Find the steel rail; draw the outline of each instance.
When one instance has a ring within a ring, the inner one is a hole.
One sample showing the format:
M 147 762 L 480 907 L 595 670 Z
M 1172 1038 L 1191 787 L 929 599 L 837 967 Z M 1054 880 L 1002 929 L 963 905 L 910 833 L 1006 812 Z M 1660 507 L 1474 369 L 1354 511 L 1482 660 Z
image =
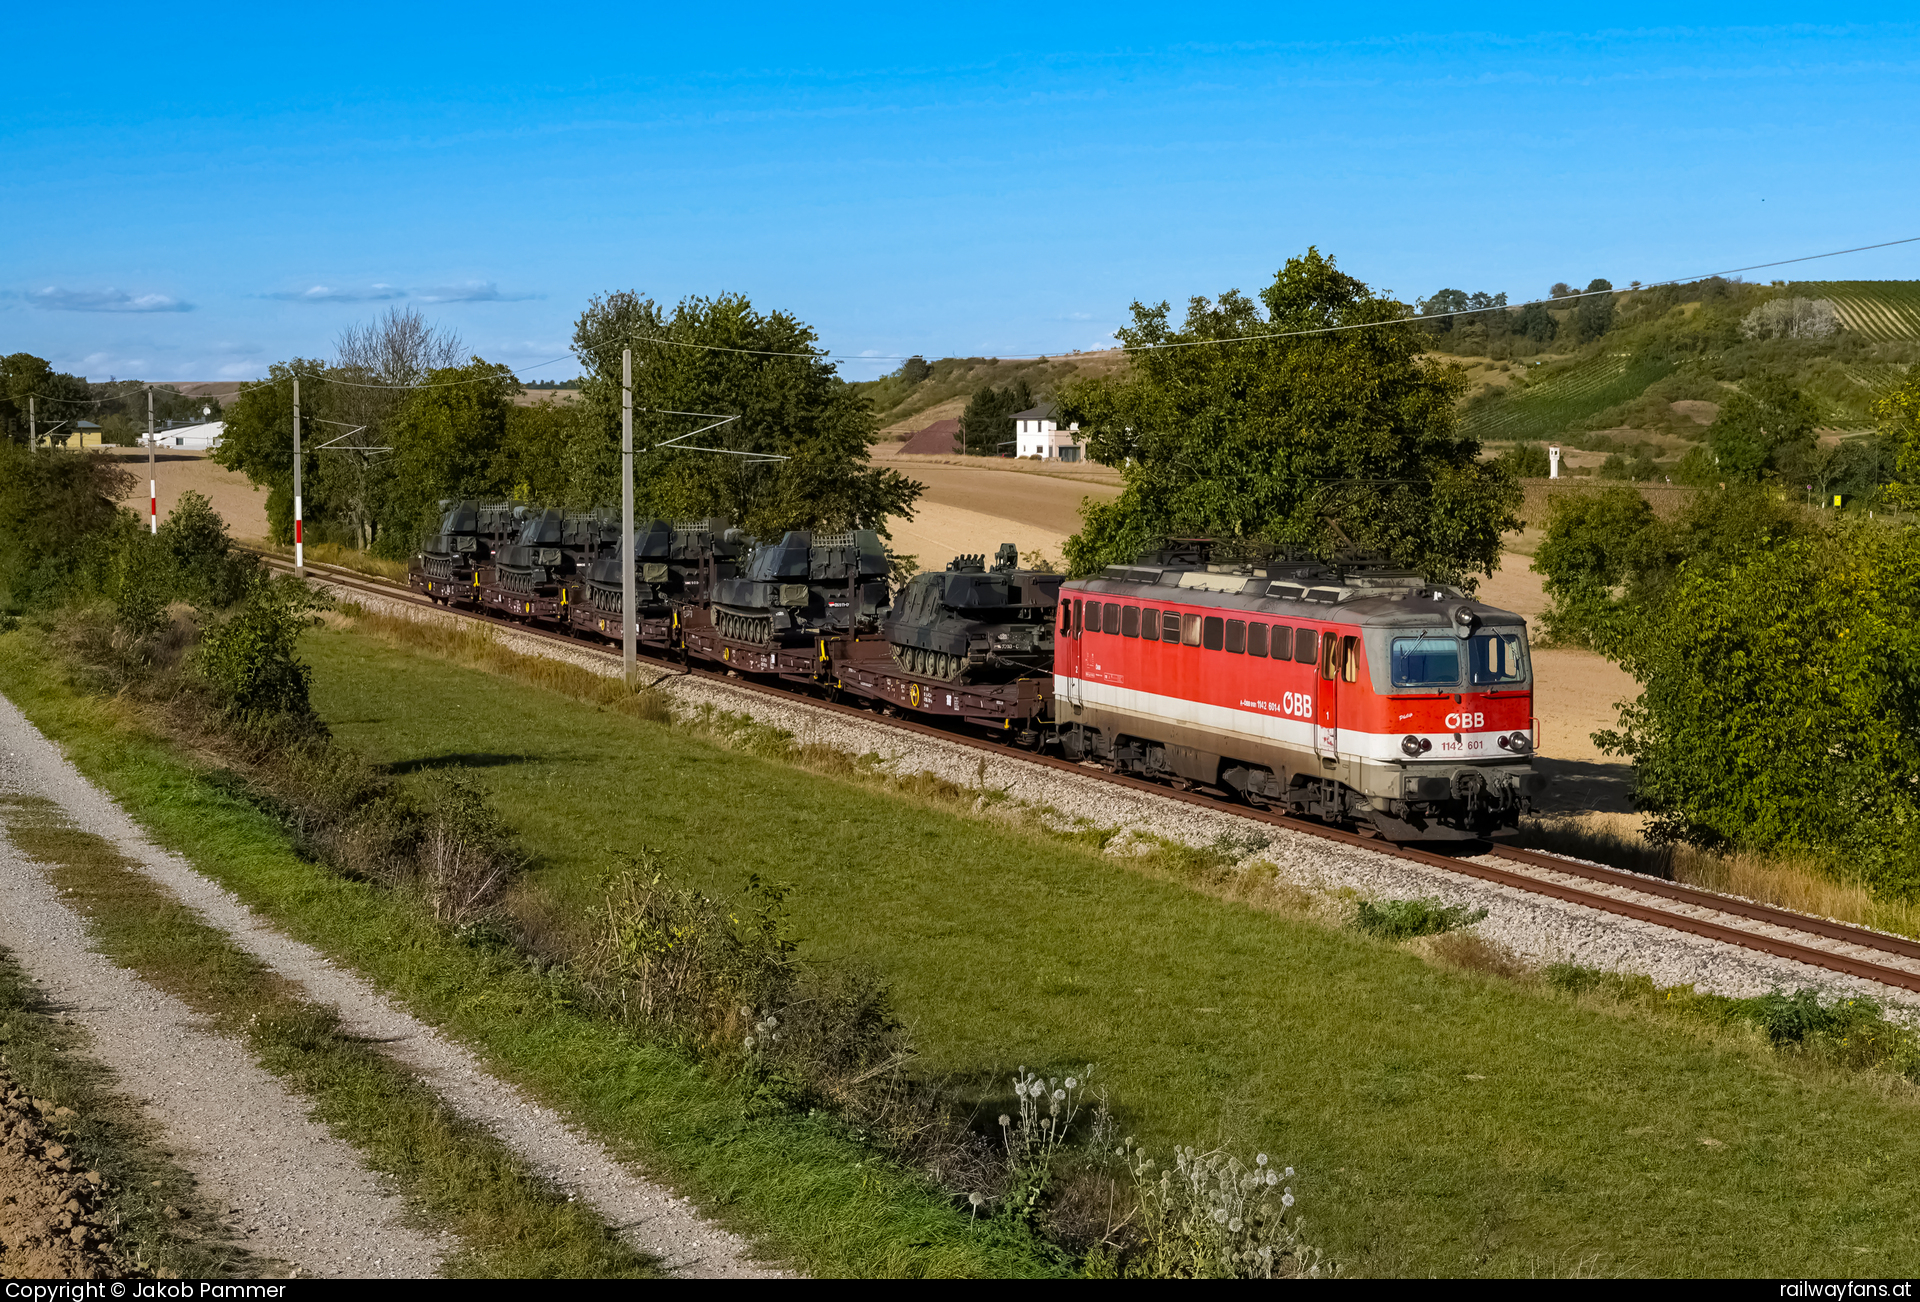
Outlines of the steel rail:
M 1878 963 L 1463 858 L 1399 844 L 1177 788 L 916 721 L 688 664 L 670 676 L 696 677 L 778 699 L 787 700 L 1096 780 L 1503 886 L 1919 993 L 1920 973 Z M 1534 868 L 1580 878 L 1903 957 L 1920 959 L 1920 945 L 1910 940 L 1643 875 L 1495 843 L 1490 855 Z M 588 641 L 532 625 L 501 620 L 440 605 L 402 586 L 334 566 L 308 563 L 309 581 L 320 580 L 312 571 L 325 569 L 324 581 L 433 609 L 460 620 L 525 634 L 618 662 L 619 656 Z M 248 548 L 274 568 L 291 572 L 291 563 L 277 555 Z
M 1920 942 L 1897 936 L 1638 873 L 1497 843 L 1491 849 L 1493 855 L 1535 867 L 1617 886 L 1832 939 L 1920 960 Z

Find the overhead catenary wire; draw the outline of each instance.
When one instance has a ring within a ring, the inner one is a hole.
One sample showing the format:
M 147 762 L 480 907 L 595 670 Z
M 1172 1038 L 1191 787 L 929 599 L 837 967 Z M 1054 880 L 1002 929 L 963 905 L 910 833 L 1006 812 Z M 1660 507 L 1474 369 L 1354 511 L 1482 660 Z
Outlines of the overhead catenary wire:
M 1498 311 L 1516 310 L 1623 292 L 1638 292 L 1786 265 L 1910 243 L 1920 242 L 1920 235 L 1892 241 L 1713 272 L 1683 276 L 1632 285 L 1625 291 L 1615 289 L 1591 290 L 1497 307 L 1470 308 L 1449 312 L 1390 318 L 1374 321 L 1305 329 L 1137 346 L 1121 351 L 1148 351 L 1324 334 L 1389 325 L 1431 321 L 1460 316 L 1476 316 Z
M 1112 351 L 1145 352 L 1314 336 L 1387 326 L 1411 324 L 1560 304 L 1603 295 L 1638 292 L 1920 242 L 1920 235 L 1704 273 L 1698 273 L 1631 285 L 1626 289 L 1589 290 L 1495 307 L 1466 308 L 1450 312 L 1387 317 L 1376 320 L 1290 330 L 1118 347 Z M 920 355 L 853 354 L 828 350 L 792 351 L 742 348 L 628 333 L 621 342 L 643 342 L 672 347 L 740 355 L 859 361 L 905 361 Z M 347 381 L 328 374 L 324 382 L 358 388 L 404 390 L 461 386 L 495 380 L 498 376 L 476 376 L 461 380 L 401 385 Z M 75 399 L 54 395 L 34 394 L 48 400 L 77 405 L 97 405 L 124 399 L 126 393 L 95 399 Z M 578 351 L 514 370 L 512 374 L 551 366 L 574 356 L 586 360 Z M 1030 360 L 1060 355 L 1059 353 L 994 353 L 995 358 Z M 141 386 L 165 389 L 181 397 L 196 397 L 167 386 Z
M 1468 308 L 1450 312 L 1389 317 L 1371 321 L 1301 329 L 1122 347 L 1115 351 L 1141 352 L 1165 349 L 1208 346 L 1317 335 L 1447 319 L 1558 304 L 1601 295 L 1638 292 L 1752 271 L 1920 242 L 1917 236 L 1712 272 L 1694 274 L 1632 285 L 1627 289 L 1590 290 L 1495 307 Z M 636 335 L 627 338 L 672 346 L 721 352 L 786 357 L 833 357 L 853 361 L 906 361 L 915 355 L 839 354 L 823 351 L 808 353 L 747 349 Z M 1023 361 L 1054 356 L 1058 353 L 997 353 L 993 356 Z

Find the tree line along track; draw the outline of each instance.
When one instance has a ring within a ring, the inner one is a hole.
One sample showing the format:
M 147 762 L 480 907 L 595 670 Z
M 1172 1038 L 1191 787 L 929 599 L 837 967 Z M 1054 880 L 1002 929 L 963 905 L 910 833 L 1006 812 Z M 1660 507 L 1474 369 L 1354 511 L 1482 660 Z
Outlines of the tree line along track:
M 1046 767 L 1488 882 L 1902 989 L 1920 992 L 1920 972 L 1819 946 L 1821 940 L 1890 957 L 1920 960 L 1920 942 L 1623 870 L 1494 843 L 1482 853 L 1511 863 L 1511 868 L 1391 842 L 1189 790 L 1185 790 L 1040 753 L 1014 750 L 1008 744 L 815 696 L 686 663 L 675 672 L 774 698 L 790 701 L 1034 765 Z M 336 567 L 308 564 L 308 581 L 428 608 L 451 619 L 500 628 L 502 621 L 442 607 L 405 588 Z M 1541 871 L 1799 934 L 1806 941 L 1790 939 L 1541 876 Z M 513 632 L 563 645 L 572 651 L 618 661 L 619 652 L 530 624 L 508 623 Z M 271 569 L 291 573 L 291 562 L 280 556 L 255 551 Z M 648 652 L 647 659 L 657 665 L 662 659 Z

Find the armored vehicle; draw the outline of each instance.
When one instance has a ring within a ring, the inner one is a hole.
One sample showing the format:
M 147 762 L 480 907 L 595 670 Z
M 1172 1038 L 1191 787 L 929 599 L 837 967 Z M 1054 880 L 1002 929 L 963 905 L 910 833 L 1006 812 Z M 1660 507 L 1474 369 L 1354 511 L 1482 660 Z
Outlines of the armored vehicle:
M 820 633 L 872 627 L 888 608 L 888 557 L 877 533 L 869 530 L 838 532 L 789 531 L 778 541 L 755 548 L 739 576 L 720 580 L 713 593 L 712 621 L 723 637 L 736 641 L 766 645 L 795 645 Z
M 436 590 L 473 584 L 475 566 L 491 563 L 491 549 L 480 537 L 478 507 L 471 501 L 445 501 L 440 504 L 444 512 L 437 532 L 420 553 L 421 566 L 426 577 L 436 585 Z
M 496 586 L 507 592 L 527 596 L 557 596 L 557 587 L 573 570 L 572 559 L 562 547 L 565 519 L 558 509 L 527 511 L 516 541 L 499 548 L 496 554 Z
M 990 570 L 983 554 L 958 556 L 944 571 L 915 574 L 892 609 L 884 630 L 894 662 L 910 673 L 947 682 L 1004 682 L 1028 675 L 1050 673 L 1053 661 L 1053 618 L 1063 577 L 1019 569 L 1017 549 L 1011 544 L 1003 544 Z
M 673 528 L 669 521 L 645 519 L 635 522 L 634 560 L 636 616 L 663 613 L 671 597 L 679 591 L 680 585 L 669 564 Z M 624 599 L 617 526 L 611 552 L 592 562 L 589 568 L 586 603 L 595 611 L 618 616 Z

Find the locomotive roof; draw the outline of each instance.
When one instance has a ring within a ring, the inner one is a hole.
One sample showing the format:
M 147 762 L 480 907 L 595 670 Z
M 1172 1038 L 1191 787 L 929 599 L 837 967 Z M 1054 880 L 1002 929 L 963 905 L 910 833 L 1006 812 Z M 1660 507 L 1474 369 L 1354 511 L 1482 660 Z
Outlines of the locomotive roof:
M 1493 626 L 1525 625 L 1523 616 L 1466 597 L 1458 588 L 1430 582 L 1417 572 L 1378 565 L 1345 566 L 1293 561 L 1262 565 L 1196 564 L 1110 566 L 1098 575 L 1070 581 L 1066 587 L 1093 595 L 1106 594 L 1145 602 L 1160 601 L 1257 613 L 1273 618 L 1333 622 L 1382 627 L 1425 628 L 1452 621 L 1456 610 L 1469 610 L 1478 624 Z

